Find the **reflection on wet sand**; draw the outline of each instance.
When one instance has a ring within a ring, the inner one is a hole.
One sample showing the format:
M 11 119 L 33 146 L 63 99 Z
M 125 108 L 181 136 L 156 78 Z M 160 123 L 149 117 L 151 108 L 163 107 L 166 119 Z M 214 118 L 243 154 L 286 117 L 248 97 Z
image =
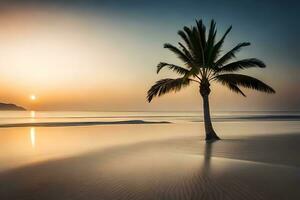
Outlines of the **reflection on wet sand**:
M 203 156 L 204 156 L 203 169 L 204 173 L 209 173 L 210 171 L 209 172 L 210 167 L 212 152 L 212 150 L 213 144 L 217 142 L 218 141 L 212 141 L 214 142 L 209 142 L 204 144 L 204 148 L 205 148 Z
M 84 199 L 94 200 L 93 199 L 154 200 L 158 199 L 171 200 L 226 199 L 231 200 L 240 199 L 259 200 L 268 199 L 298 199 L 300 194 L 296 186 L 299 185 L 299 168 L 295 167 L 241 160 L 232 158 L 220 157 L 222 151 L 224 156 L 228 151 L 233 154 L 239 151 L 245 152 L 249 145 L 236 141 L 221 141 L 206 144 L 197 137 L 186 137 L 184 138 L 155 141 L 139 142 L 134 144 L 120 145 L 89 153 L 78 156 L 41 163 L 5 172 L 0 174 L 0 199 Z M 268 141 L 255 140 L 268 148 Z M 232 151 L 229 147 L 234 143 L 240 146 Z M 250 142 L 252 149 L 260 145 Z
M 35 146 L 36 140 L 36 134 L 35 129 L 36 128 L 32 127 L 30 129 L 30 139 L 32 148 L 36 147 Z

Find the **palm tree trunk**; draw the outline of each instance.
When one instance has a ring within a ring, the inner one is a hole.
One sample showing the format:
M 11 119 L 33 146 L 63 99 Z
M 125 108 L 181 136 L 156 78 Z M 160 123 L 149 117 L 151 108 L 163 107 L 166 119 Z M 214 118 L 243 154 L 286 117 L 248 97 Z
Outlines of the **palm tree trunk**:
M 220 139 L 215 132 L 212 125 L 211 121 L 209 105 L 209 100 L 208 95 L 203 95 L 203 104 L 204 120 L 205 130 L 206 136 L 206 140 L 220 140 Z

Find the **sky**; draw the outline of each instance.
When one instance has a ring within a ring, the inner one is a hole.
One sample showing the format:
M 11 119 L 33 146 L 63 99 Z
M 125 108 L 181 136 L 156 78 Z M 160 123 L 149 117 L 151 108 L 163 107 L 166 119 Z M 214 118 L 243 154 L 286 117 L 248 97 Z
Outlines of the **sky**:
M 161 78 L 175 77 L 172 72 L 164 71 L 157 76 L 156 65 L 160 62 L 182 64 L 172 53 L 163 48 L 164 43 L 176 44 L 181 40 L 176 32 L 184 26 L 194 25 L 196 19 L 203 19 L 207 25 L 211 19 L 216 19 L 219 36 L 232 24 L 233 28 L 224 45 L 224 51 L 228 50 L 238 43 L 248 41 L 252 44 L 238 54 L 238 59 L 253 57 L 259 58 L 267 64 L 267 68 L 246 70 L 241 73 L 257 77 L 273 87 L 276 91 L 275 96 L 245 89 L 248 98 L 241 97 L 218 84 L 212 84 L 211 109 L 216 111 L 247 110 L 300 110 L 300 68 L 298 60 L 300 53 L 300 25 L 299 21 L 300 5 L 297 1 L 257 1 L 251 0 L 229 1 L 169 1 L 143 1 L 139 0 L 107 1 L 80 0 L 25 1 L 9 0 L 0 2 L 0 102 L 13 103 L 23 106 L 31 110 L 66 110 L 109 111 L 186 111 L 202 109 L 202 101 L 196 85 L 187 88 L 180 92 L 155 99 L 149 104 L 146 100 L 146 93 L 153 83 Z M 36 101 L 30 100 L 30 95 L 36 95 Z

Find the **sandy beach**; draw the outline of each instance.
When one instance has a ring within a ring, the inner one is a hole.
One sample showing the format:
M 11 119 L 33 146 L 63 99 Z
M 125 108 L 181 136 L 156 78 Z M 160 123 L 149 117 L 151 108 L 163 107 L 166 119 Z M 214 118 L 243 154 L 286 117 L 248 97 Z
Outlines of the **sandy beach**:
M 151 124 L 126 124 L 98 126 L 66 127 L 41 127 L 36 129 L 37 138 L 32 152 L 21 156 L 29 158 L 35 154 L 36 159 L 18 165 L 6 167 L 0 171 L 0 199 L 22 199 L 26 200 L 41 199 L 62 199 L 82 199 L 86 200 L 101 199 L 105 200 L 118 199 L 161 200 L 210 199 L 247 199 L 251 200 L 256 199 L 300 199 L 300 192 L 298 188 L 300 181 L 300 160 L 298 155 L 300 138 L 298 122 L 230 122 L 216 123 L 217 130 L 223 129 L 224 139 L 213 143 L 205 143 L 199 133 L 201 123 L 189 123 Z M 2 128 L 2 137 L 9 134 L 13 138 L 12 128 Z M 38 144 L 43 144 L 42 136 L 52 143 L 51 149 Z M 238 133 L 230 134 L 234 126 L 244 136 Z M 28 128 L 18 127 L 16 132 L 20 133 Z M 289 127 L 287 132 L 280 132 L 285 125 Z M 77 144 L 81 146 L 80 151 L 76 151 L 78 148 Z M 253 132 L 261 132 L 261 134 L 250 134 Z M 10 158 L 3 158 L 8 162 Z M 61 132 L 65 135 L 63 139 Z M 88 140 L 84 138 L 93 138 Z M 249 127 L 253 127 L 252 131 Z
M 119 1 L 105 0 L 29 0 L 0 1 L 0 155 L 0 200 L 300 200 L 300 71 L 299 64 L 300 40 L 300 1 L 288 0 L 283 2 L 267 0 L 189 1 L 170 0 L 158 1 L 123 0 Z

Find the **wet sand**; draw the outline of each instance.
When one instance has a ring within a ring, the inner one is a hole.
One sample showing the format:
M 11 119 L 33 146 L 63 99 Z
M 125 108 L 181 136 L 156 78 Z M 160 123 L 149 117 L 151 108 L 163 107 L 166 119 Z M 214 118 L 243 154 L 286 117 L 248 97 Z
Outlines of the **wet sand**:
M 259 199 L 264 200 L 269 199 L 273 200 L 282 199 L 300 199 L 300 161 L 299 157 L 300 143 L 300 135 L 296 133 L 282 133 L 281 135 L 257 136 L 242 138 L 233 138 L 207 144 L 199 137 L 189 135 L 185 137 L 151 141 L 143 141 L 132 144 L 121 144 L 71 157 L 41 162 L 0 172 L 0 199 L 44 200 L 53 199 L 59 200 L 78 199 L 91 200 L 95 199 L 108 200 L 157 200 L 170 200 L 185 199 L 192 200 L 205 199 L 252 200 Z

